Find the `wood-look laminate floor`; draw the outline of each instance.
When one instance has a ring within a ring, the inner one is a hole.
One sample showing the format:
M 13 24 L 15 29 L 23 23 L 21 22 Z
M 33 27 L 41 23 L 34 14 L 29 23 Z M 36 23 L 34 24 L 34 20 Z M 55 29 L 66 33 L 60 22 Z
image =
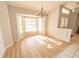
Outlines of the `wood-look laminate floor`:
M 56 56 L 56 58 L 79 58 L 79 34 L 78 33 L 74 34 L 74 36 L 70 39 L 70 43 L 72 43 L 66 48 L 65 48 L 63 52 Z
M 6 49 L 5 53 L 3 55 L 4 58 L 49 58 L 54 57 L 58 54 L 62 52 L 69 44 L 65 42 L 60 41 L 46 37 L 46 36 L 37 35 L 35 36 L 29 37 L 24 39 L 19 42 L 15 42 L 13 45 Z

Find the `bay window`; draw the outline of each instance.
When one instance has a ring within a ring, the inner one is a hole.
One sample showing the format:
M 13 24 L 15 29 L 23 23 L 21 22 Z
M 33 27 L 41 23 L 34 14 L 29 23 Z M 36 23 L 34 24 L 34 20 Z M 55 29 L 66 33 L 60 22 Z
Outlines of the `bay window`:
M 26 18 L 25 21 L 25 32 L 30 32 L 34 31 L 35 33 L 36 29 L 36 19 L 28 18 Z
M 44 24 L 44 19 L 43 19 L 40 17 L 34 17 L 28 16 L 18 15 L 18 31 L 21 35 L 22 34 L 26 32 L 31 32 L 42 33 L 44 31 L 44 27 L 45 23 Z

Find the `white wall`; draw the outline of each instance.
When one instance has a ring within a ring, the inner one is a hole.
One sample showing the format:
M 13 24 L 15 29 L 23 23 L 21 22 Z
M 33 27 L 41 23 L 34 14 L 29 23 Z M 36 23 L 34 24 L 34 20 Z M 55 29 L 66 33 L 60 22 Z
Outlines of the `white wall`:
M 5 48 L 12 43 L 12 37 L 11 33 L 10 24 L 8 12 L 7 4 L 4 2 L 0 2 L 0 52 L 2 52 L 3 48 L 5 47 Z M 1 54 L 1 53 L 0 53 L 0 54 Z
M 57 32 L 58 19 L 59 12 L 59 8 L 55 8 L 55 9 L 51 11 L 48 15 L 48 23 L 47 28 L 48 26 L 47 31 L 48 29 L 47 33 L 50 35 L 52 35 L 56 36 Z
M 71 29 L 66 29 L 58 28 L 58 21 L 59 11 L 59 7 L 57 7 L 49 13 L 48 18 L 48 22 L 47 31 L 48 35 L 55 37 L 57 37 L 59 39 L 69 42 L 70 41 Z
M 2 31 L 0 27 L 0 57 L 2 55 L 4 47 L 4 43 L 2 35 Z
M 21 14 L 30 15 L 34 15 L 38 12 L 32 10 L 24 9 L 16 7 L 10 6 L 8 6 L 9 14 L 10 22 L 11 26 L 12 36 L 14 41 L 18 41 L 19 37 L 17 25 L 17 19 L 16 15 L 17 13 Z

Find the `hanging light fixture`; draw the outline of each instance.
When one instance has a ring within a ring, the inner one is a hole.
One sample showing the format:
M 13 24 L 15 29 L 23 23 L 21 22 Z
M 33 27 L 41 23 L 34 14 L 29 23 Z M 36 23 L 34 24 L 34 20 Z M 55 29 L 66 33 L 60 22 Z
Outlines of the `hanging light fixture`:
M 42 6 L 41 10 L 38 14 L 38 16 L 46 16 L 47 14 L 43 7 L 43 0 L 42 2 Z

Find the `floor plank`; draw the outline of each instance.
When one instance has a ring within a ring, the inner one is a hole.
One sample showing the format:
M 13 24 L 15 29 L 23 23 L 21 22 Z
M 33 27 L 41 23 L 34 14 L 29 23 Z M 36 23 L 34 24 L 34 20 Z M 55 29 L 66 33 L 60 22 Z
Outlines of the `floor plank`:
M 46 37 L 47 36 L 35 35 L 37 36 L 29 37 L 24 39 L 19 42 L 15 42 L 12 46 L 7 49 L 6 50 L 3 56 L 4 58 L 8 57 L 9 58 L 51 58 L 56 56 L 56 55 L 61 53 L 69 44 L 65 42 L 63 42 L 53 39 Z

